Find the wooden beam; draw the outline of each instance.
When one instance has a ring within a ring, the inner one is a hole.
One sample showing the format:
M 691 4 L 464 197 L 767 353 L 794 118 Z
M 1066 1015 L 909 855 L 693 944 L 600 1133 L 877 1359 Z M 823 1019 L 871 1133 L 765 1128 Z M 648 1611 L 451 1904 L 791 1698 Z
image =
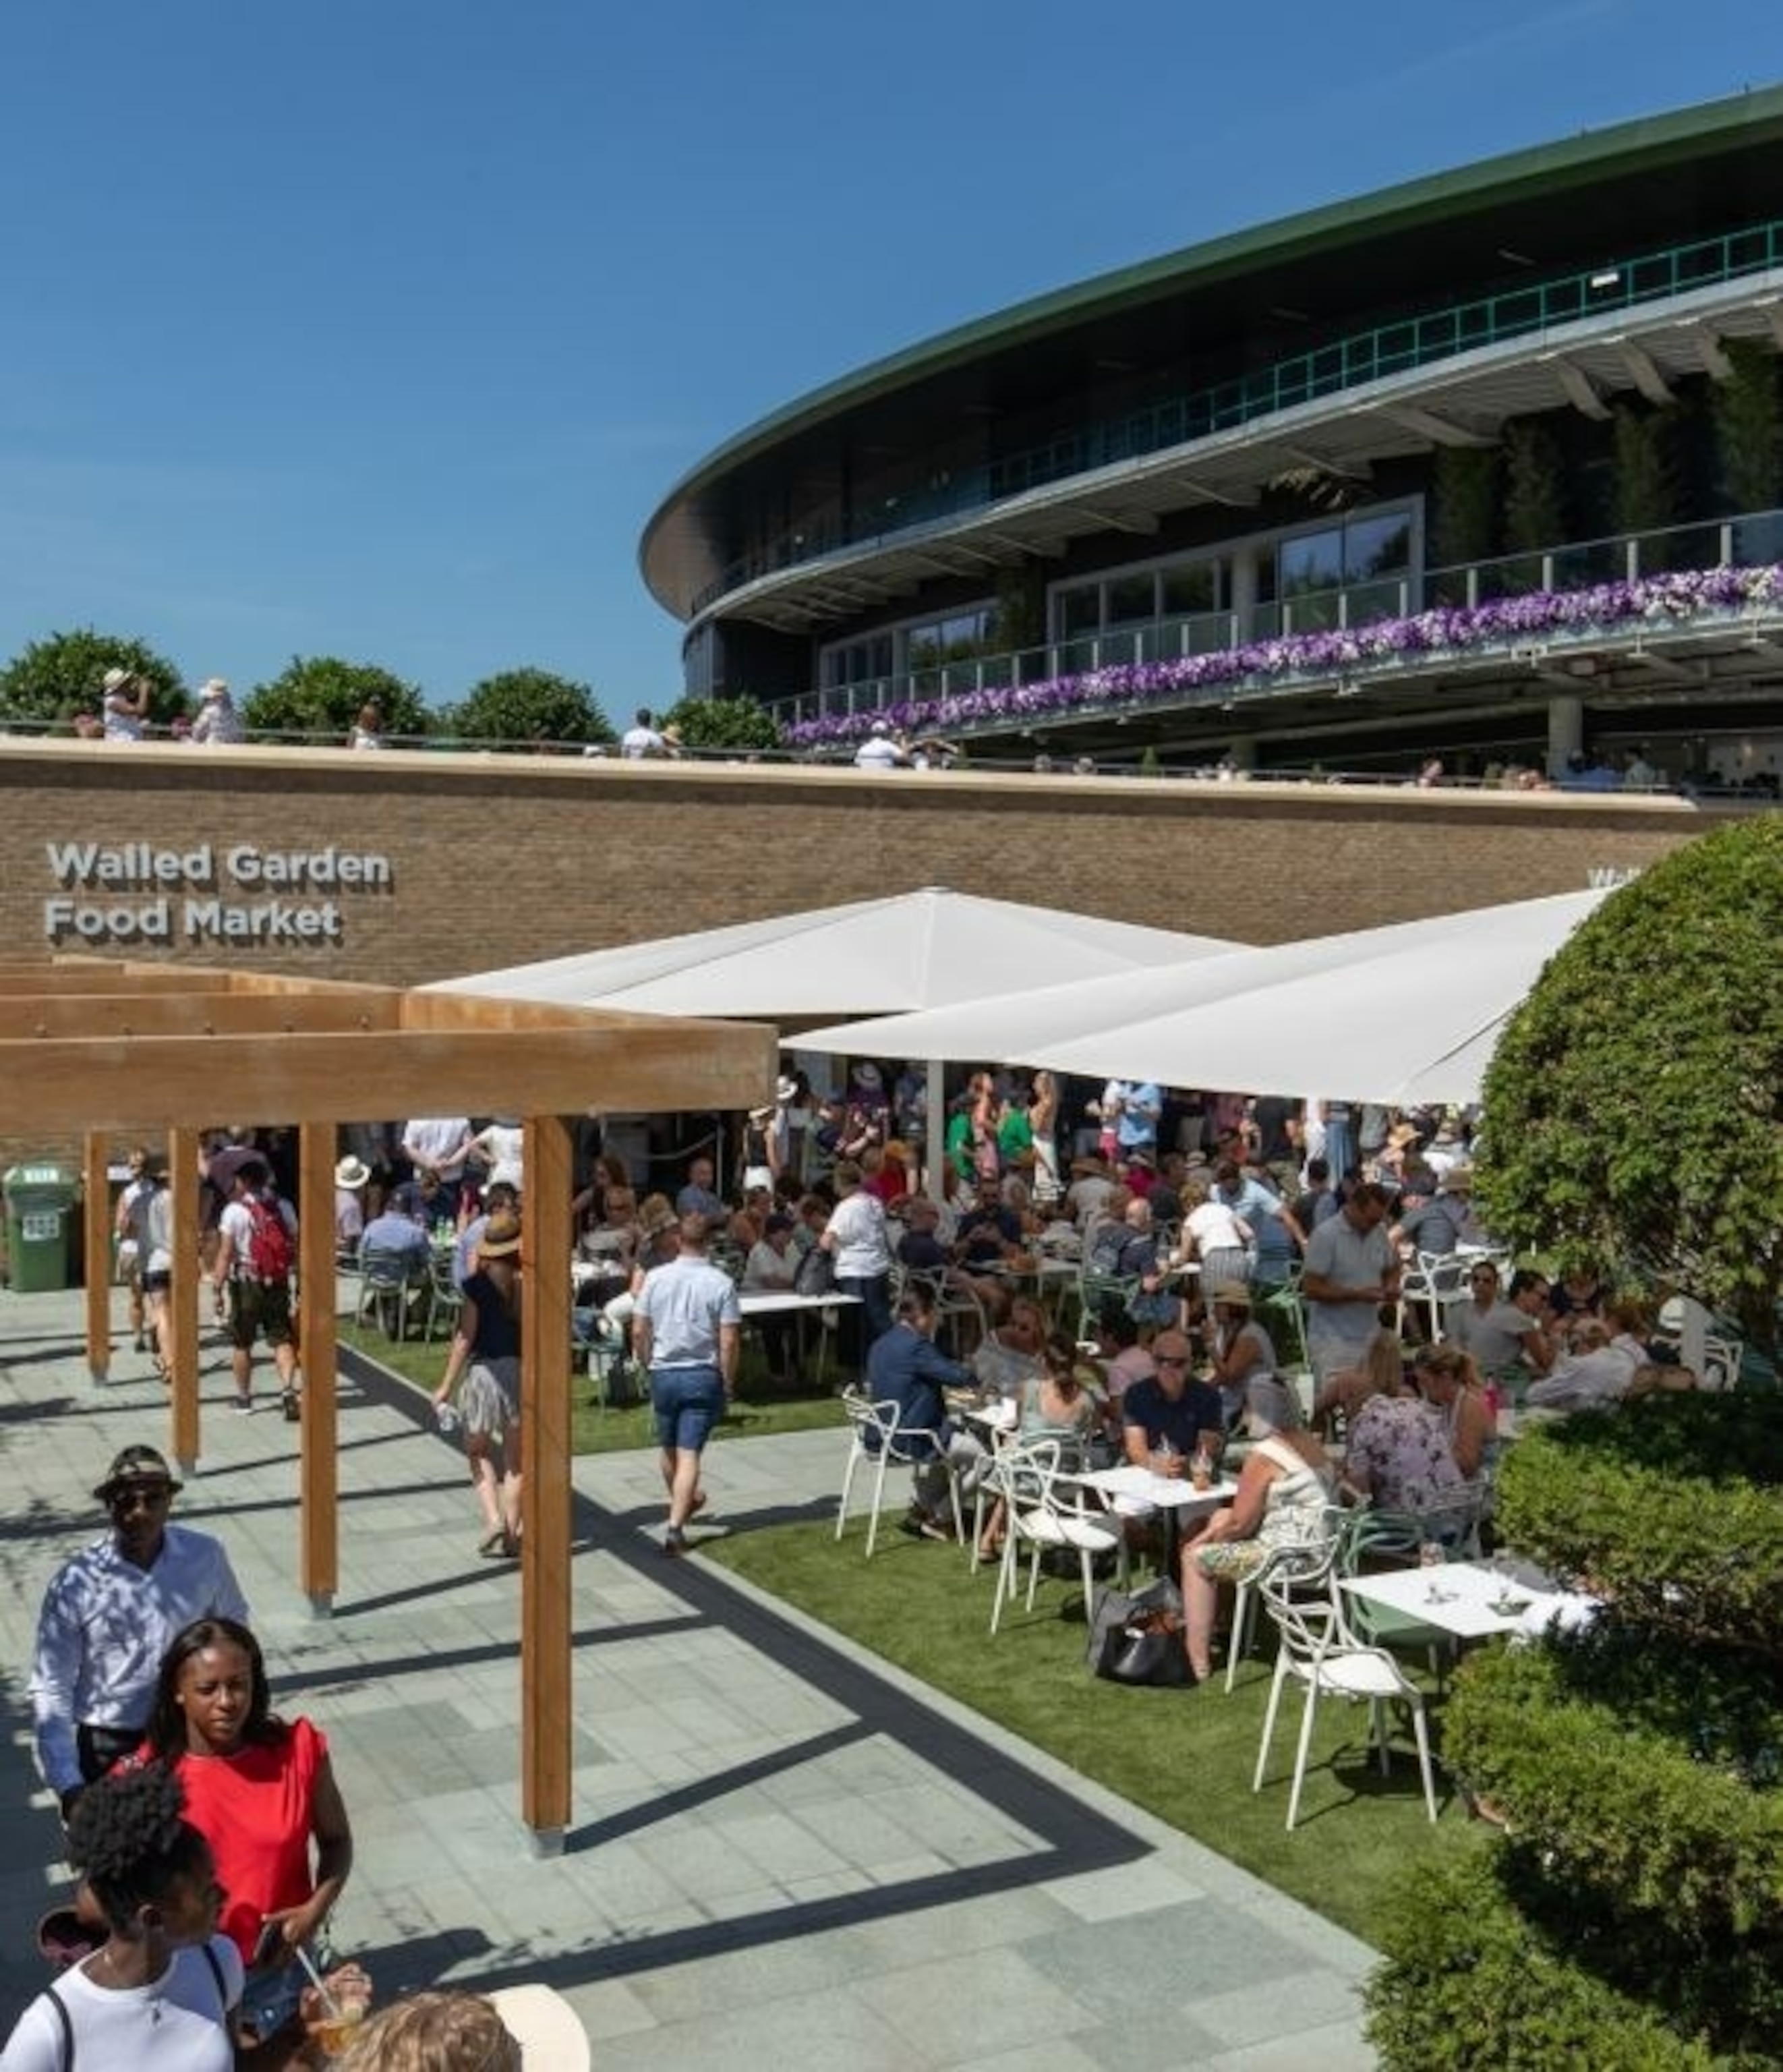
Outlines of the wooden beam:
M 336 1296 L 334 1170 L 336 1136 L 333 1124 L 306 1121 L 300 1128 L 298 1353 L 302 1367 L 299 1581 L 314 1613 L 331 1614 L 339 1585 L 339 1520 Z
M 241 995 L 225 992 L 196 993 L 31 994 L 6 988 L 0 980 L 0 1040 L 161 1035 L 187 1037 L 368 1032 L 393 1030 L 401 1025 L 400 996 L 387 994 L 355 999 L 327 996 L 312 1001 L 285 995 Z
M 194 989 L 195 973 L 174 967 L 158 967 L 125 975 L 115 966 L 37 964 L 7 967 L 9 990 L 28 985 L 33 991 L 55 997 L 74 997 L 121 993 L 175 993 Z
M 599 1008 L 475 994 L 418 992 L 405 995 L 401 1001 L 400 1026 L 405 1030 L 452 1034 L 458 1031 L 660 1027 L 664 1017 L 626 1009 Z M 743 1026 L 717 1018 L 674 1018 L 677 1028 L 702 1032 Z
M 768 1098 L 774 1083 L 778 1032 L 766 1027 L 662 1021 L 618 1027 L 254 1037 L 23 1039 L 0 1043 L 0 1067 L 10 1067 L 16 1086 L 28 1087 L 34 1125 L 42 1130 L 125 1128 L 170 1120 L 208 1124 L 221 1114 L 248 1115 L 269 1124 L 301 1120 L 338 1121 L 410 1112 L 421 1089 L 433 1112 L 487 1112 L 493 1101 L 516 1099 L 532 1112 L 574 1113 L 595 1105 L 625 1111 L 750 1108 Z
M 170 1340 L 170 1362 L 172 1371 L 170 1451 L 181 1473 L 189 1475 L 195 1471 L 201 1445 L 199 1396 L 200 1260 L 199 1223 L 199 1140 L 196 1128 L 175 1127 L 168 1133 L 167 1154 L 170 1180 L 171 1268 L 166 1301 Z
M 109 1176 L 109 1137 L 103 1131 L 86 1133 L 84 1147 L 84 1244 L 85 1338 L 90 1379 L 100 1385 L 108 1379 L 111 1359 L 112 1305 L 111 1276 L 113 1258 Z
M 523 1817 L 540 1854 L 560 1852 L 571 1812 L 570 1751 L 572 1740 L 570 1349 L 571 1159 L 569 1130 L 556 1116 L 530 1116 L 524 1124 L 524 1312 L 521 1390 L 522 1549 L 521 1729 Z

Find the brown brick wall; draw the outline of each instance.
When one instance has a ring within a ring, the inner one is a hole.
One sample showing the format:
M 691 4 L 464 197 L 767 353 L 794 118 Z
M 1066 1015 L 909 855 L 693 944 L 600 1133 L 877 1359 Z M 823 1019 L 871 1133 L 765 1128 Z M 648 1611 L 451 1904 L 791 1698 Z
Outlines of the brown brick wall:
M 1584 886 L 1592 869 L 1639 867 L 1715 824 L 1719 815 L 1676 801 L 1065 778 L 632 765 L 569 759 L 257 750 L 207 751 L 13 742 L 0 750 L 0 958 L 44 952 L 43 902 L 55 893 L 47 845 L 75 842 L 281 852 L 336 849 L 388 857 L 394 882 L 388 890 L 279 893 L 307 906 L 337 898 L 343 939 L 273 946 L 188 942 L 132 948 L 137 956 L 402 984 L 931 885 L 1267 943 Z M 0 1135 L 0 1169 L 29 1151 L 71 1155 L 76 1147 Z M 269 894 L 224 882 L 193 894 L 249 906 Z M 134 906 L 151 892 L 79 897 Z M 115 954 L 119 944 L 64 944 Z
M 43 951 L 43 902 L 56 891 L 46 853 L 52 841 L 312 851 L 329 846 L 389 859 L 391 889 L 297 894 L 304 905 L 338 898 L 341 941 L 149 944 L 134 953 L 400 984 L 928 885 L 1080 909 L 1132 921 L 1269 942 L 1584 886 L 1592 868 L 1641 866 L 1715 822 L 1718 814 L 1678 801 L 1111 779 L 635 765 L 567 759 L 256 750 L 220 752 L 12 742 L 0 754 L 0 955 Z M 203 890 L 249 905 L 269 894 L 224 882 Z

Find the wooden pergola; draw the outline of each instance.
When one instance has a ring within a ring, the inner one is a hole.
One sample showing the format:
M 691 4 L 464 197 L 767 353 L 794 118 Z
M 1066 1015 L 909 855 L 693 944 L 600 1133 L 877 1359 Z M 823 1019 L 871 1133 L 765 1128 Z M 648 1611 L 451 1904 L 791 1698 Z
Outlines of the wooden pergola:
M 594 1108 L 633 1112 L 748 1108 L 770 1096 L 775 1067 L 777 1032 L 766 1027 L 605 1012 L 187 966 L 72 960 L 0 963 L 0 1121 L 7 1132 L 84 1141 L 87 1354 L 96 1381 L 109 1373 L 111 1341 L 109 1146 L 121 1133 L 150 1134 L 166 1145 L 172 1194 L 170 1453 L 187 1474 L 199 1460 L 198 1324 L 200 1132 L 225 1118 L 298 1128 L 301 1156 L 298 1326 L 303 1375 L 298 1581 L 318 1614 L 331 1612 L 339 1581 L 335 1169 L 338 1123 L 414 1115 L 519 1113 L 524 1118 L 527 1317 L 522 1366 L 523 1506 L 521 1681 L 522 1818 L 541 1854 L 560 1848 L 570 1817 L 571 1677 L 570 1557 L 570 1141 L 565 1118 Z

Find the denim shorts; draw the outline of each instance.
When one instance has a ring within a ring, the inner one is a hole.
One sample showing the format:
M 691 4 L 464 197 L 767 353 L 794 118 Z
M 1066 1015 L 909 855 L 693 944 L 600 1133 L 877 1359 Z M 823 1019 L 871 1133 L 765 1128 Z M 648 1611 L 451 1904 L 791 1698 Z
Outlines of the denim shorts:
M 725 1412 L 725 1396 L 719 1370 L 713 1366 L 692 1366 L 651 1371 L 651 1388 L 658 1443 L 664 1450 L 700 1451 Z

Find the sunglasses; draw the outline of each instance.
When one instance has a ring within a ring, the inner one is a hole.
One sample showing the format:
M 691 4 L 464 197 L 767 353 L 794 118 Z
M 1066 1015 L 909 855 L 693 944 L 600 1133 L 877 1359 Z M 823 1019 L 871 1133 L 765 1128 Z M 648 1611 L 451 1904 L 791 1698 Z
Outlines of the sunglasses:
M 139 1504 L 146 1508 L 162 1508 L 170 1504 L 173 1492 L 170 1487 L 163 1484 L 134 1482 L 115 1490 L 107 1500 L 111 1509 L 128 1509 Z

